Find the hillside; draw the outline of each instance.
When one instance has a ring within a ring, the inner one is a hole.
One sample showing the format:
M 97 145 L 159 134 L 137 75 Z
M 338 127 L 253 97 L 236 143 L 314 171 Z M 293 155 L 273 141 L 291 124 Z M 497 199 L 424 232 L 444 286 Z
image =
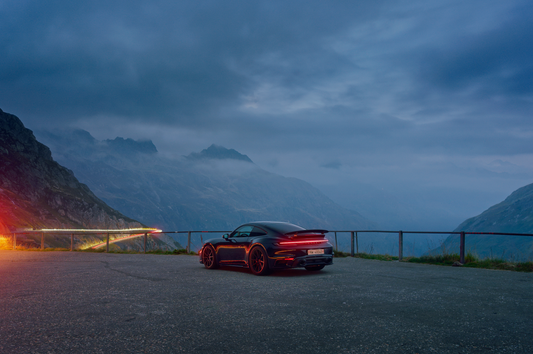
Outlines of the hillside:
M 87 186 L 79 182 L 71 171 L 54 161 L 49 148 L 37 141 L 31 130 L 25 128 L 20 119 L 13 115 L 0 111 L 0 234 L 23 228 L 37 229 L 44 228 L 127 228 L 142 227 L 141 223 L 124 215 L 110 207 L 104 202 L 94 195 Z
M 131 139 L 118 138 L 111 140 L 99 141 L 83 130 L 64 132 L 37 132 L 40 140 L 44 141 L 52 150 L 56 159 L 69 168 L 101 198 L 112 207 L 147 224 L 167 230 L 231 230 L 242 223 L 261 220 L 289 221 L 307 228 L 346 229 L 366 229 L 375 226 L 358 213 L 340 207 L 314 187 L 302 180 L 284 177 L 261 169 L 249 157 L 234 150 L 214 145 L 200 152 L 174 159 L 162 157 L 150 141 L 139 141 L 134 149 Z M 130 145 L 127 150 L 121 144 L 127 141 Z
M 491 207 L 478 216 L 468 219 L 459 225 L 454 231 L 488 232 L 533 233 L 533 184 L 530 184 L 515 191 L 502 202 Z M 493 257 L 511 259 L 529 260 L 533 259 L 533 237 L 523 237 L 480 235 L 467 235 L 466 240 L 466 249 L 482 257 Z M 454 251 L 458 249 L 458 237 L 452 235 L 446 239 L 443 245 L 443 249 Z M 432 251 L 437 253 L 441 249 Z
M 125 149 L 119 144 L 132 139 L 117 138 L 113 140 L 98 141 L 87 132 L 78 130 L 64 134 L 39 132 L 40 139 L 49 145 L 58 161 L 67 166 L 100 197 L 113 207 L 144 222 L 164 229 L 179 230 L 196 229 L 200 230 L 231 229 L 241 223 L 256 220 L 279 220 L 290 221 L 306 227 L 369 227 L 371 223 L 358 214 L 338 206 L 318 190 L 302 180 L 280 176 L 266 171 L 255 165 L 250 158 L 234 150 L 214 145 L 200 152 L 178 159 L 167 159 L 159 155 L 151 142 L 136 142 L 146 148 Z

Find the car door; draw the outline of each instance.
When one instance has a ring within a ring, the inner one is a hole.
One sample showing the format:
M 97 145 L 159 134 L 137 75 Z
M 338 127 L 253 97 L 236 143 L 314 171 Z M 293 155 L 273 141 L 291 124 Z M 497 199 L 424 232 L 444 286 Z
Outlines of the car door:
M 226 241 L 220 244 L 218 250 L 219 262 L 223 264 L 244 264 L 251 233 L 253 229 L 253 226 L 245 225 L 239 228 L 230 234 Z

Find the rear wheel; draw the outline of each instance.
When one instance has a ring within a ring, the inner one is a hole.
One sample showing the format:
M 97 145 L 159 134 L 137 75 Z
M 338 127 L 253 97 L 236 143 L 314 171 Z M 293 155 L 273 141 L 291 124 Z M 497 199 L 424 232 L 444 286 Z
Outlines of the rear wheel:
M 318 271 L 324 268 L 326 266 L 324 265 L 314 265 L 310 266 L 305 266 L 305 269 L 309 271 Z
M 205 268 L 209 269 L 213 269 L 218 268 L 219 265 L 217 260 L 215 251 L 212 246 L 207 246 L 203 249 L 202 254 L 202 260 L 205 267 Z
M 249 262 L 249 266 L 252 272 L 256 275 L 264 275 L 269 273 L 268 258 L 265 252 L 261 246 L 256 246 L 251 250 L 250 255 Z

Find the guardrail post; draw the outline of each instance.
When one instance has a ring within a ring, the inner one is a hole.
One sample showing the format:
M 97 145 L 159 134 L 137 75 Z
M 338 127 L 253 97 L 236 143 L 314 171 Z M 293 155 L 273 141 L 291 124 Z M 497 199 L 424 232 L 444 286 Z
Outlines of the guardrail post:
M 106 253 L 109 252 L 109 233 L 105 234 L 107 235 L 106 238 Z
M 187 250 L 186 248 L 187 253 L 190 253 L 191 236 L 191 231 L 188 231 L 188 237 L 187 246 Z
M 464 264 L 465 262 L 465 232 L 463 231 L 461 231 L 460 236 L 460 263 Z
M 145 233 L 144 236 L 144 252 L 146 255 L 147 243 L 147 233 Z
M 338 247 L 337 238 L 337 232 L 334 232 L 335 240 L 335 251 L 339 252 L 338 251 Z
M 16 233 L 13 233 L 13 250 L 16 250 Z
M 356 248 L 356 253 L 359 253 L 358 240 L 358 232 L 355 232 Z
M 403 231 L 399 231 L 399 261 L 402 261 L 403 257 Z
M 351 231 L 351 251 L 350 253 L 351 257 L 354 257 L 354 233 L 355 232 Z
M 71 234 L 71 242 L 70 251 L 73 251 L 73 234 Z
M 41 250 L 44 250 L 44 232 L 42 232 L 41 235 Z

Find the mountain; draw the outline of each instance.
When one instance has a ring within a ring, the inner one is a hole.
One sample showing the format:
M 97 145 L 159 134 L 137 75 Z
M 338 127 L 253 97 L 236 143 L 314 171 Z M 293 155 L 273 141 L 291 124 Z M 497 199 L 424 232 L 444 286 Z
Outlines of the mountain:
M 502 202 L 491 207 L 479 215 L 469 219 L 460 224 L 454 231 L 526 233 L 533 234 L 533 184 L 529 184 L 515 191 Z M 533 260 L 533 237 L 478 235 L 466 235 L 465 249 L 481 257 L 491 257 L 515 260 Z M 432 253 L 439 253 L 443 251 L 458 252 L 459 246 L 459 237 L 455 235 L 450 235 L 441 247 L 432 251 Z
M 246 155 L 241 154 L 233 149 L 227 149 L 221 146 L 213 144 L 208 148 L 203 150 L 199 153 L 192 153 L 185 158 L 193 160 L 217 159 L 222 160 L 236 160 L 248 162 L 253 163 L 253 161 Z
M 231 230 L 245 222 L 264 220 L 288 221 L 307 228 L 346 229 L 367 229 L 375 226 L 357 213 L 343 208 L 336 204 L 318 190 L 306 182 L 295 178 L 289 178 L 265 171 L 253 163 L 249 157 L 234 150 L 214 145 L 200 152 L 173 159 L 161 156 L 152 149 L 143 151 L 135 146 L 151 146 L 151 142 L 125 140 L 99 141 L 83 130 L 59 132 L 37 132 L 40 139 L 50 146 L 56 159 L 69 168 L 101 198 L 112 207 L 145 223 L 167 230 Z M 124 154 L 130 149 L 139 152 L 134 154 Z M 128 148 L 122 145 L 128 141 Z
M 53 160 L 50 149 L 41 143 L 37 141 L 32 131 L 24 127 L 20 119 L 13 115 L 0 111 L 0 232 L 5 234 L 23 228 L 35 229 L 46 228 L 99 228 L 112 229 L 135 228 L 142 227 L 141 223 L 124 215 L 110 207 L 104 202 L 94 195 L 88 187 L 77 180 L 72 171 L 62 166 Z M 91 139 L 86 134 L 84 139 Z

